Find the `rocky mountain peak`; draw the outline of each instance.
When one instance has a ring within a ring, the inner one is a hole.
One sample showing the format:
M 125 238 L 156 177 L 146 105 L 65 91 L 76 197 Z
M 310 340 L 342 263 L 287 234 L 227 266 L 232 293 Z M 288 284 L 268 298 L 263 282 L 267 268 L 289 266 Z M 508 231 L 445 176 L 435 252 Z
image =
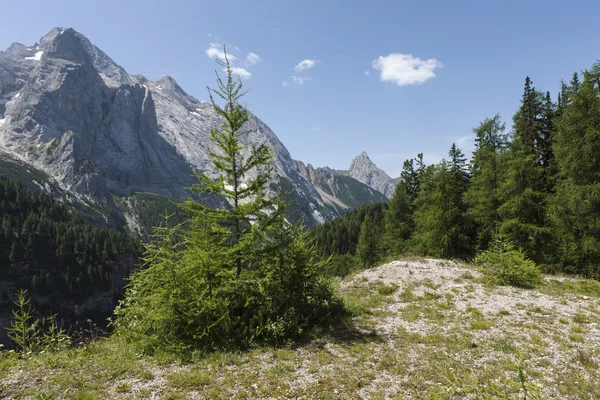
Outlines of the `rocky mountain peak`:
M 384 194 L 389 198 L 392 196 L 395 188 L 395 184 L 394 180 L 372 162 L 367 153 L 364 151 L 354 158 L 348 171 L 348 175 L 353 178 Z
M 371 168 L 373 167 L 378 168 L 376 166 L 371 160 L 368 155 L 365 151 L 362 151 L 359 155 L 354 158 L 351 164 L 350 170 L 352 170 L 358 168 L 362 168 L 366 167 Z
M 93 64 L 92 58 L 89 50 L 91 46 L 85 46 L 88 44 L 85 38 L 73 29 L 66 29 L 62 30 L 55 28 L 40 40 L 40 44 L 37 49 L 43 52 L 44 55 L 84 65 Z

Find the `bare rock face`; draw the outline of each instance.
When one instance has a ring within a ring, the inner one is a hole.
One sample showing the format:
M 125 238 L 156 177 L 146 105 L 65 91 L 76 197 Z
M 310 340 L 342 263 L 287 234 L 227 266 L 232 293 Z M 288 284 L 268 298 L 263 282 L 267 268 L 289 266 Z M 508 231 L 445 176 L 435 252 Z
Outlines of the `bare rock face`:
M 361 152 L 352 162 L 348 174 L 351 177 L 384 194 L 387 198 L 391 198 L 394 192 L 396 184 L 395 181 L 373 163 L 368 156 L 366 152 Z
M 195 173 L 199 171 L 215 176 L 208 154 L 214 145 L 208 140 L 208 132 L 223 122 L 210 105 L 187 94 L 171 77 L 164 76 L 150 82 L 142 76 L 130 75 L 84 36 L 72 29 L 55 28 L 30 48 L 16 43 L 0 54 L 0 150 L 47 174 L 63 189 L 85 203 L 105 210 L 107 218 L 125 218 L 114 201 L 115 197 L 126 198 L 137 192 L 148 192 L 180 199 L 190 196 L 189 187 L 196 181 Z M 265 143 L 272 147 L 275 155 L 272 191 L 283 188 L 290 191 L 295 219 L 303 219 L 309 227 L 339 216 L 337 209 L 324 201 L 316 187 L 302 175 L 288 151 L 267 125 L 252 115 L 242 141 L 249 153 L 252 147 Z M 204 198 L 217 206 L 226 206 L 222 199 Z

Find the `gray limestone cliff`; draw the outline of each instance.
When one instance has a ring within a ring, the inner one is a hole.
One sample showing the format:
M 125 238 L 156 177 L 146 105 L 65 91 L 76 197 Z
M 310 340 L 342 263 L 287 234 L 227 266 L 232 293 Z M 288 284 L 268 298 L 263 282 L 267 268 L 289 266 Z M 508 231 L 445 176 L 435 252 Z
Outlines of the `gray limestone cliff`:
M 0 151 L 23 163 L 44 173 L 59 187 L 83 203 L 102 211 L 106 220 L 119 219 L 121 223 L 131 225 L 135 219 L 117 206 L 116 198 L 126 199 L 135 193 L 146 192 L 182 199 L 191 195 L 186 189 L 196 181 L 195 172 L 200 171 L 215 176 L 207 154 L 215 145 L 208 140 L 208 132 L 222 122 L 209 104 L 188 95 L 171 77 L 164 76 L 152 81 L 141 76 L 131 75 L 82 35 L 72 29 L 54 28 L 32 47 L 15 43 L 0 55 Z M 290 192 L 292 219 L 304 219 L 309 227 L 339 216 L 338 210 L 323 199 L 315 185 L 303 176 L 286 148 L 266 124 L 253 115 L 244 129 L 248 132 L 242 140 L 247 149 L 266 142 L 274 150 L 272 191 L 282 187 Z M 226 206 L 222 199 L 204 198 L 217 206 Z
M 396 182 L 381 169 L 379 168 L 371 161 L 366 152 L 361 152 L 352 162 L 350 168 L 347 172 L 348 176 L 353 178 L 384 194 L 387 198 L 391 198 L 395 190 Z

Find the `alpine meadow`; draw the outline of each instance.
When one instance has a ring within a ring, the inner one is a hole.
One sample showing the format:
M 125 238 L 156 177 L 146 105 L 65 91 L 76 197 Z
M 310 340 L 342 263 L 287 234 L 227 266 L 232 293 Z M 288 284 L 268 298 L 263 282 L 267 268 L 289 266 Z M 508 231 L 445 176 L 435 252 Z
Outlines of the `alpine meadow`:
M 600 8 L 590 2 L 586 12 L 548 3 L 454 4 L 364 3 L 246 3 L 148 2 L 147 7 L 109 0 L 104 5 L 63 0 L 52 6 L 37 0 L 30 21 L 18 20 L 19 10 L 11 3 L 0 7 L 9 17 L 0 28 L 0 52 L 0 399 L 600 399 L 600 57 L 594 47 L 593 18 Z M 40 24 L 58 23 L 84 29 L 106 50 L 123 60 L 121 65 L 74 28 L 54 27 L 31 46 L 3 39 L 12 34 L 34 41 Z

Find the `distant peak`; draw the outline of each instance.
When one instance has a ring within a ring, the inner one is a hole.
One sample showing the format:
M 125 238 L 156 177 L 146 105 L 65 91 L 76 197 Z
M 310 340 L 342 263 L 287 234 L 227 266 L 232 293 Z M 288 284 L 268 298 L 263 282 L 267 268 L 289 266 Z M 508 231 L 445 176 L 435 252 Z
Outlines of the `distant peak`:
M 365 152 L 367 151 L 363 151 L 356 157 L 354 158 L 359 159 L 369 160 L 370 162 L 370 159 L 367 153 Z
M 352 165 L 354 165 L 361 164 L 359 165 L 366 164 L 374 164 L 371 160 L 368 155 L 365 151 L 362 151 L 359 155 L 354 158 L 352 162 Z

